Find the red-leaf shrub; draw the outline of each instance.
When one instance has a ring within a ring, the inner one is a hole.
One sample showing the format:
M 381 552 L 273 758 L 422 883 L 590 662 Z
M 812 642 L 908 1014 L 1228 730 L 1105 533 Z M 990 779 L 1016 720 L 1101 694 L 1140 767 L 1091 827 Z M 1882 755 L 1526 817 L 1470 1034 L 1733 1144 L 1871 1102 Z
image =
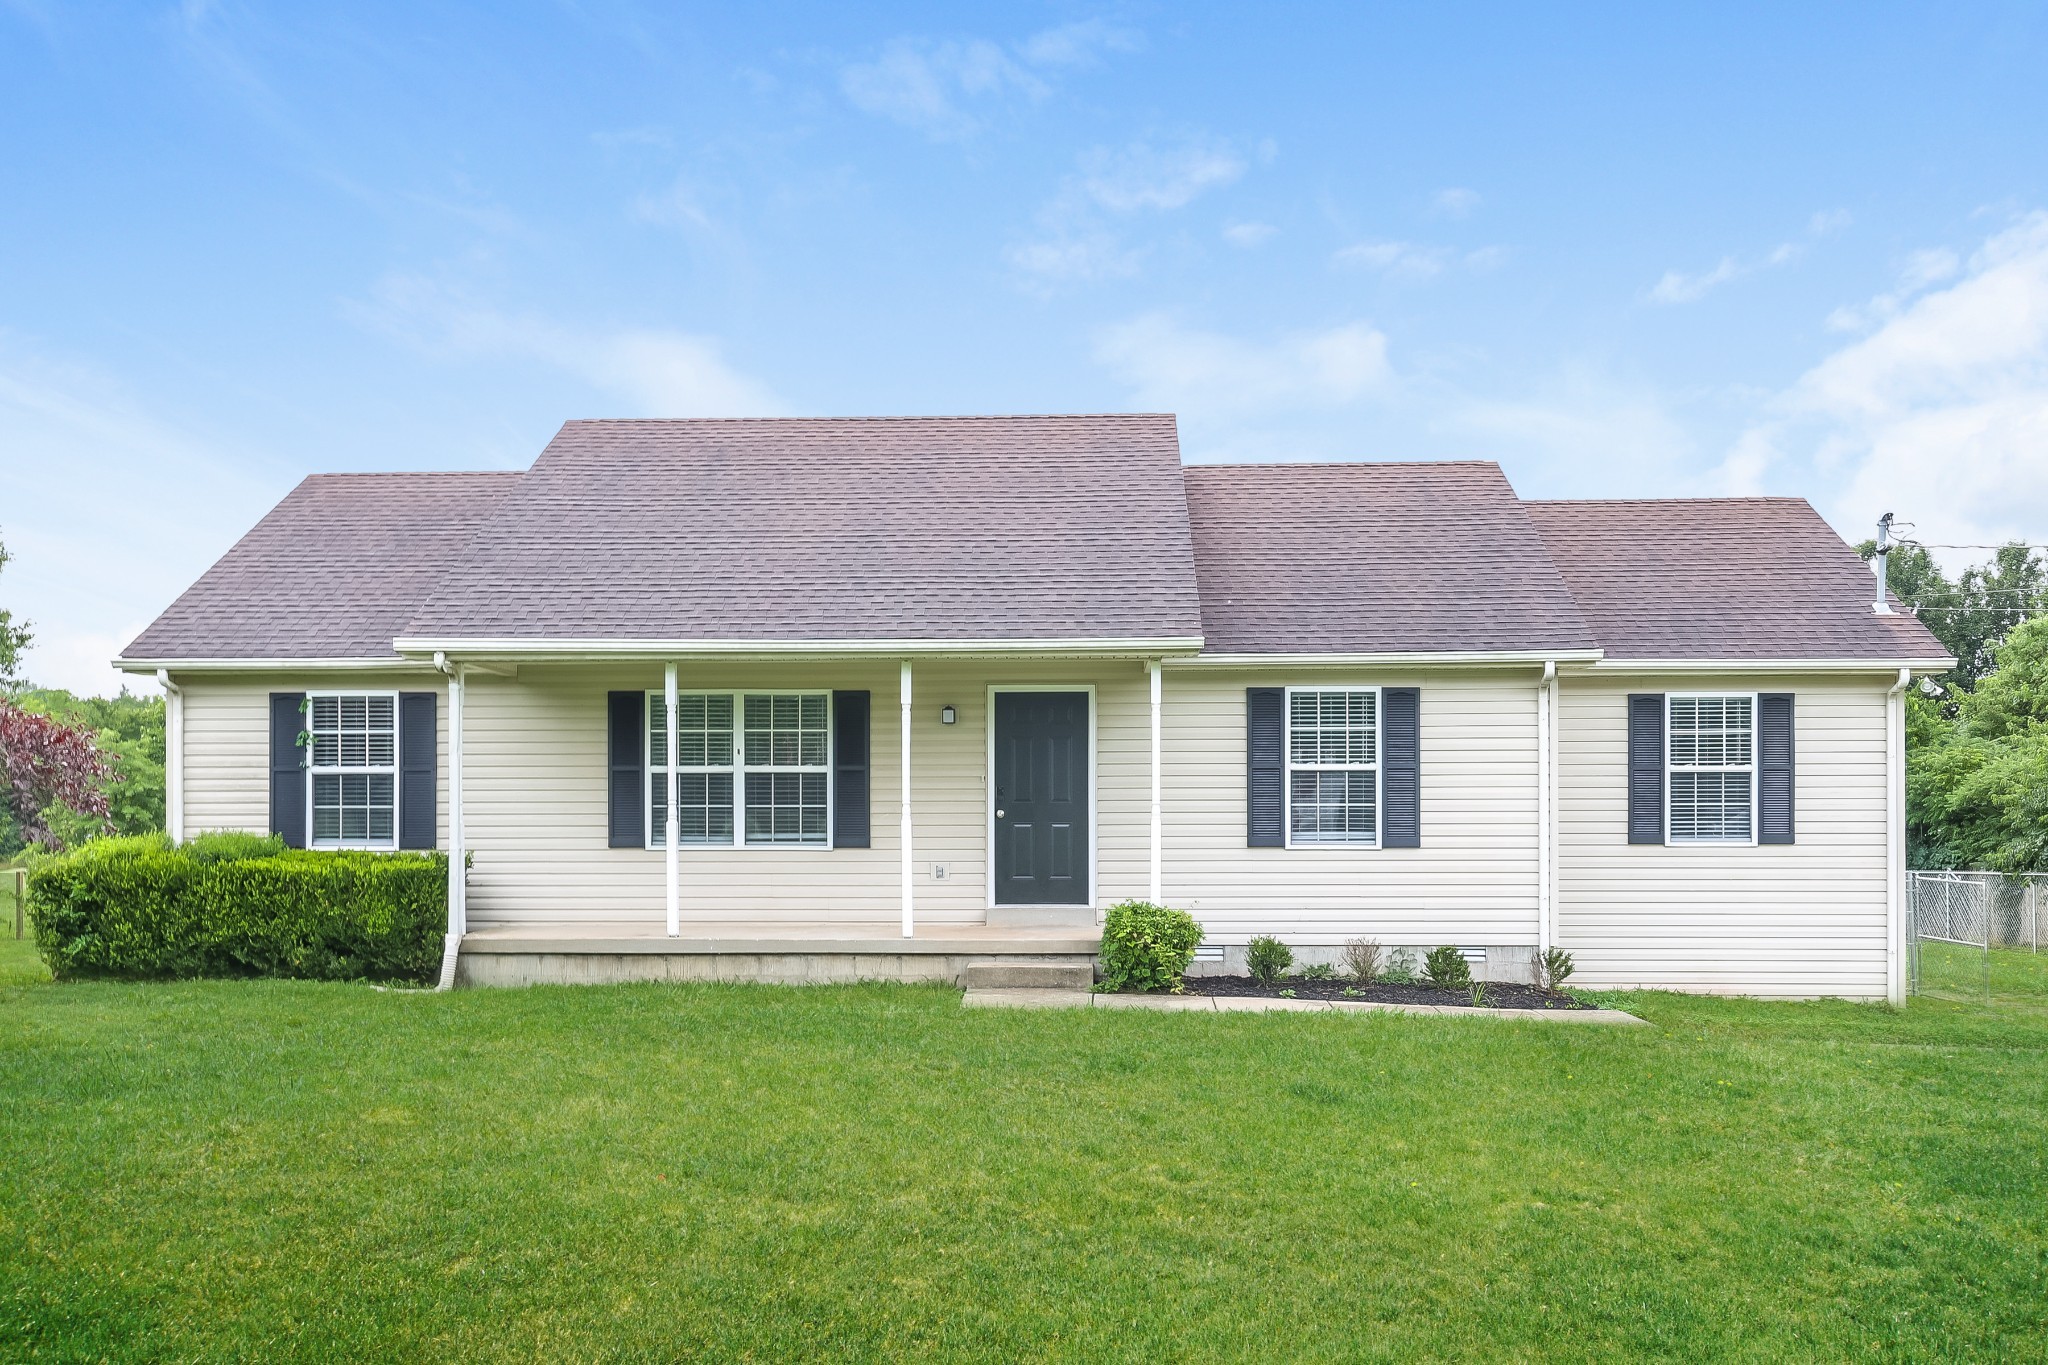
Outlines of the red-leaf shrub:
M 24 837 L 28 842 L 56 848 L 61 843 L 44 818 L 46 809 L 59 802 L 84 815 L 106 820 L 109 805 L 103 784 L 117 778 L 90 731 L 27 711 L 0 699 L 0 781 L 4 781 L 4 796 Z

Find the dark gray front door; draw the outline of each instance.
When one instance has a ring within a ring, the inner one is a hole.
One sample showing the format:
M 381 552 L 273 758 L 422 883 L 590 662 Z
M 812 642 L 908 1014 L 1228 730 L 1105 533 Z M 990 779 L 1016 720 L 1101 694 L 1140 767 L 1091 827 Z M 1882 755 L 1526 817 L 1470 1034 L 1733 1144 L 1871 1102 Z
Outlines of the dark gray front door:
M 1089 703 L 1085 692 L 997 692 L 995 696 L 994 747 L 995 900 L 999 904 L 1085 904 L 1089 902 Z

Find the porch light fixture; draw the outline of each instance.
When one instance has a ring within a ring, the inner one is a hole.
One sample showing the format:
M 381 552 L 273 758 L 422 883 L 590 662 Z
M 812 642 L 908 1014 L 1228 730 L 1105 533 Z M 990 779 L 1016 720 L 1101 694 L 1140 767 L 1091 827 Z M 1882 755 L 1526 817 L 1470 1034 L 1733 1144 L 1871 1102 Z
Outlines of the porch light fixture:
M 940 708 L 940 722 L 945 725 L 954 725 L 957 720 L 956 708 L 950 705 Z

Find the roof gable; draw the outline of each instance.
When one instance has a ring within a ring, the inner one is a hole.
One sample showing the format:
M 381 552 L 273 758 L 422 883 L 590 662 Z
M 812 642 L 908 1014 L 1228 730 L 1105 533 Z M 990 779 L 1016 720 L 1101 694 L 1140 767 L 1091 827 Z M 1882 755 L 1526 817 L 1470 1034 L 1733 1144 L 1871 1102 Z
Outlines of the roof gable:
M 333 474 L 308 476 L 122 652 L 126 659 L 373 659 L 393 656 L 393 640 L 475 531 L 522 476 L 515 472 Z
M 1925 625 L 1910 615 L 1881 616 L 1872 611 L 1874 580 L 1870 569 L 1803 498 L 1761 497 L 1648 500 L 1536 501 L 1525 505 L 1610 660 L 1937 660 L 1948 653 Z
M 1213 653 L 1373 653 L 1592 650 L 1596 642 L 1500 468 L 1491 462 L 1192 466 L 1185 471 L 1207 650 Z
M 1194 640 L 1201 628 L 1174 418 L 1167 415 L 1013 417 L 598 421 L 568 422 L 401 634 L 413 638 L 771 642 L 1119 640 Z

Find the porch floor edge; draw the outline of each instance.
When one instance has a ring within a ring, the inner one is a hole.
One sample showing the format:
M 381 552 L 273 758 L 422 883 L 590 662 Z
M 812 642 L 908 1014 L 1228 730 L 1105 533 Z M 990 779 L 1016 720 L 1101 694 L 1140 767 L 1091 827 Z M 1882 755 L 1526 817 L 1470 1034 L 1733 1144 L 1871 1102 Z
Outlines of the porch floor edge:
M 767 955 L 790 954 L 927 955 L 949 956 L 1074 954 L 1091 956 L 1100 950 L 1101 934 L 1092 928 L 997 925 L 938 925 L 905 938 L 896 924 L 822 925 L 686 924 L 678 937 L 668 937 L 658 924 L 497 926 L 469 931 L 461 941 L 462 954 L 542 954 Z

